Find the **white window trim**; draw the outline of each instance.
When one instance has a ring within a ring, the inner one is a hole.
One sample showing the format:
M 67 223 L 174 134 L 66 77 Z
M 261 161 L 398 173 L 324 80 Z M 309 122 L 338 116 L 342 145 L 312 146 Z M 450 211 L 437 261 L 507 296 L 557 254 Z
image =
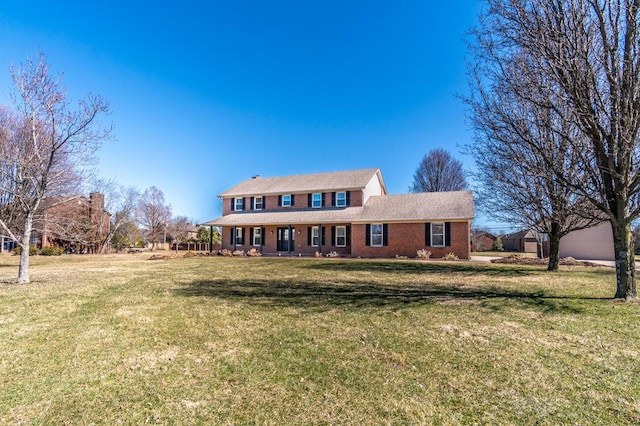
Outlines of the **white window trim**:
M 322 193 L 313 193 L 312 196 L 312 208 L 322 208 Z M 316 205 L 316 196 L 318 196 L 318 205 Z
M 238 241 L 242 241 L 243 233 L 243 228 L 239 227 L 236 227 L 235 230 L 235 244 L 238 245 L 242 245 L 244 244 L 239 244 Z
M 285 194 L 287 195 L 282 195 L 282 207 L 291 207 L 291 199 L 292 195 L 290 194 Z M 285 197 L 288 197 L 288 204 L 285 204 Z
M 376 224 L 371 224 L 370 231 L 371 229 L 370 236 L 370 246 L 373 247 L 383 247 L 384 243 L 384 228 L 383 224 L 379 223 L 374 223 Z M 380 235 L 380 244 L 374 244 L 374 235 Z M 374 234 L 373 230 L 375 225 L 380 227 L 380 233 L 378 234 Z
M 346 192 L 344 191 L 340 191 L 342 192 L 336 192 L 336 200 L 335 198 L 336 207 L 346 207 Z M 341 200 L 339 197 L 341 193 L 343 196 L 343 198 Z M 340 203 L 341 201 L 342 203 L 342 204 Z
M 261 196 L 257 196 L 255 197 L 254 198 L 254 202 L 253 209 L 256 210 L 262 210 L 264 205 L 264 198 Z M 257 204 L 258 198 L 260 201 L 260 206 L 258 209 Z
M 320 231 L 318 226 L 314 226 L 312 227 L 311 228 L 311 244 L 314 248 L 319 246 L 320 238 Z M 314 237 L 315 239 L 315 245 L 314 242 Z
M 336 234 L 335 239 L 336 237 L 335 243 L 334 241 L 336 247 L 346 247 L 347 243 L 347 237 L 346 226 L 336 226 Z M 341 229 L 343 230 L 343 234 L 342 238 L 344 238 L 344 244 L 338 244 L 339 232 L 340 228 Z
M 234 210 L 237 211 L 243 211 L 244 209 L 244 198 L 235 198 L 234 201 Z
M 260 227 L 254 227 L 253 234 L 253 238 L 252 245 L 255 246 L 261 246 L 262 244 L 262 228 Z M 258 245 L 256 242 L 256 238 L 258 237 L 260 238 L 260 242 Z
M 445 223 L 443 222 L 434 222 L 436 223 L 431 223 L 431 246 L 434 247 L 445 247 Z M 442 244 L 435 244 L 434 241 L 434 236 L 437 235 L 441 235 L 442 237 Z M 434 233 L 434 225 L 441 225 L 442 227 L 442 233 Z

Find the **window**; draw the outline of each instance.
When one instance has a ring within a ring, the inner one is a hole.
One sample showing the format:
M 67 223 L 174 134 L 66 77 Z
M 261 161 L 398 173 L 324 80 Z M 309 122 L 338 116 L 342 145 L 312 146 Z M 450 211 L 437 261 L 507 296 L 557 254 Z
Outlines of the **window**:
M 234 206 L 234 210 L 238 211 L 242 211 L 244 207 L 244 198 L 235 198 L 234 201 L 235 205 Z
M 346 226 L 337 226 L 336 229 L 336 233 L 335 246 L 340 247 L 345 247 L 346 245 Z
M 336 193 L 335 206 L 338 207 L 346 207 L 346 192 L 338 192 Z
M 253 229 L 253 246 L 261 246 L 262 244 L 262 228 L 258 227 L 257 227 Z
M 382 247 L 383 245 L 383 225 L 381 224 L 372 224 L 371 226 L 370 245 L 373 247 Z
M 317 226 L 315 226 L 311 228 L 311 245 L 315 247 L 317 247 L 319 242 L 319 227 Z
M 239 245 L 243 245 L 244 244 L 243 239 L 243 228 L 235 228 L 235 244 Z
M 322 206 L 322 194 L 320 193 L 316 193 L 312 194 L 312 207 L 315 208 L 321 208 Z
M 254 204 L 253 209 L 256 210 L 262 210 L 263 208 L 263 197 L 261 196 L 259 196 L 254 198 Z
M 431 223 L 431 246 L 439 247 L 443 247 L 445 244 L 445 236 L 444 238 L 445 228 L 444 223 Z
M 292 205 L 292 201 L 291 200 L 292 196 L 290 195 L 283 195 L 282 198 L 282 203 L 281 203 L 283 207 L 289 207 Z

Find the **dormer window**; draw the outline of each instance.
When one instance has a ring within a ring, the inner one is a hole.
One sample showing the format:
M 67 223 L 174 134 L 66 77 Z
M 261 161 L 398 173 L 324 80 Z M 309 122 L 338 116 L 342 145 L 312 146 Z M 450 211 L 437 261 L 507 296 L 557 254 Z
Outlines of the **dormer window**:
M 322 194 L 320 193 L 316 193 L 312 194 L 312 207 L 315 208 L 321 208 L 322 206 Z

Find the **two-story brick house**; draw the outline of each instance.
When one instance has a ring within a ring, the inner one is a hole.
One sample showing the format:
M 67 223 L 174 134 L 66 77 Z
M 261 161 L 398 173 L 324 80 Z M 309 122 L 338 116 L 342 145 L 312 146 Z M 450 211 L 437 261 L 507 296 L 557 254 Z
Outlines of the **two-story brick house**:
M 418 249 L 430 250 L 433 257 L 438 258 L 452 252 L 462 259 L 468 259 L 470 251 L 470 225 L 474 215 L 472 194 L 467 191 L 388 195 L 379 169 L 359 170 L 264 178 L 256 176 L 244 181 L 220 194 L 223 206 L 222 217 L 202 225 L 222 227 L 222 247 L 231 250 L 247 250 L 254 248 L 266 255 L 312 255 L 319 253 L 335 252 L 341 256 L 360 257 L 393 257 L 397 255 L 415 257 Z

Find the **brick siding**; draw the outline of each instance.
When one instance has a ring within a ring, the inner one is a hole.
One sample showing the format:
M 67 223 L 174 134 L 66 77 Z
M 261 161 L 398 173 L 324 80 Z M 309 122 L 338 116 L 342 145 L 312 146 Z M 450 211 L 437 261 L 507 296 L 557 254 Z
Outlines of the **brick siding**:
M 373 258 L 388 258 L 398 256 L 416 257 L 417 250 L 424 249 L 431 251 L 431 258 L 441 258 L 449 253 L 453 252 L 461 259 L 469 259 L 470 253 L 469 231 L 470 223 L 466 222 L 451 222 L 450 229 L 450 245 L 445 247 L 430 247 L 425 245 L 425 223 L 388 223 L 388 245 L 381 247 L 366 246 L 366 225 L 362 224 L 350 225 L 350 239 L 345 247 L 336 247 L 331 237 L 331 227 L 340 225 L 325 225 L 325 243 L 321 248 L 322 255 L 334 251 L 342 256 Z M 261 249 L 262 253 L 266 255 L 289 254 L 289 251 L 277 251 L 277 234 L 279 226 L 264 226 L 263 247 L 253 247 L 250 238 L 250 227 L 243 227 L 244 244 L 235 246 L 235 249 L 247 251 L 252 248 Z M 318 247 L 308 245 L 308 233 L 309 227 L 317 225 L 297 225 L 291 227 L 296 230 L 291 255 L 313 256 L 318 251 Z M 229 227 L 223 227 L 222 248 L 234 250 L 231 240 Z

